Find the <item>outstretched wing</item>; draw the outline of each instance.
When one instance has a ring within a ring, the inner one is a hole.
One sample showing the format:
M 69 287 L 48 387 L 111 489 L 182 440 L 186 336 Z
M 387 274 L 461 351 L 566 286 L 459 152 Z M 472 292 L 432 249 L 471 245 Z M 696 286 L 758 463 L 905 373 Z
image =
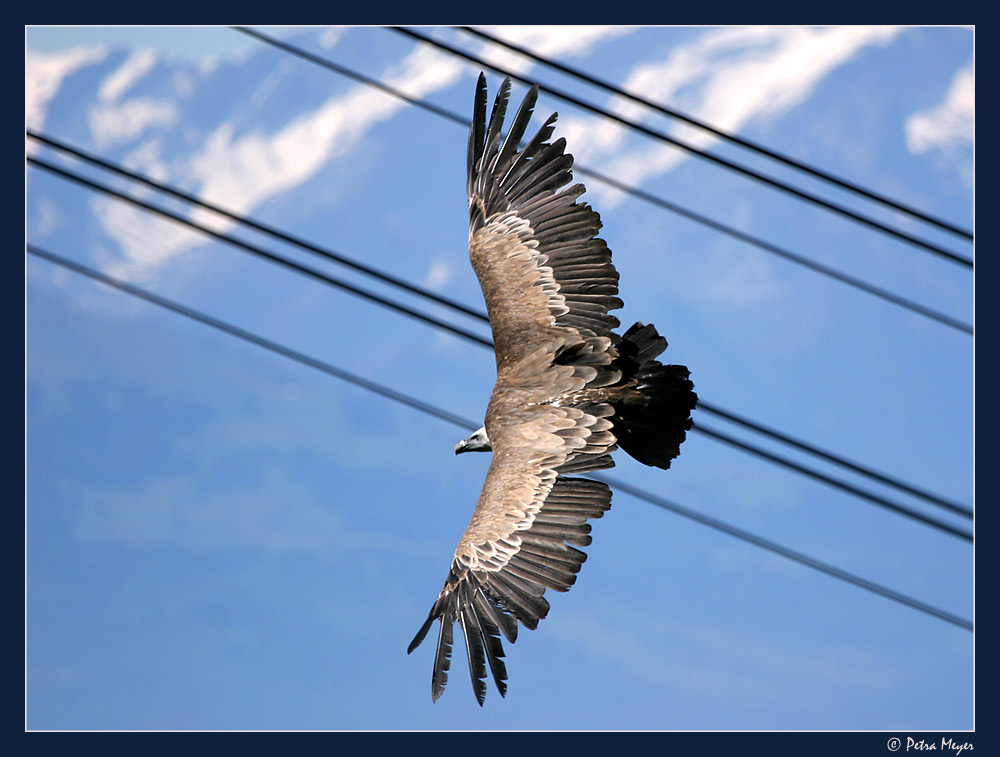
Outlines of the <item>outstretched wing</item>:
M 548 611 L 550 605 L 544 596 L 546 589 L 565 591 L 572 585 L 587 555 L 576 547 L 588 545 L 591 540 L 588 519 L 601 517 L 610 506 L 611 490 L 602 482 L 562 477 L 550 468 L 535 469 L 530 475 L 523 460 L 495 453 L 483 497 L 496 497 L 495 487 L 508 488 L 506 499 L 511 515 L 502 520 L 478 524 L 495 535 L 480 543 L 474 538 L 475 516 L 457 551 L 444 586 L 426 620 L 408 648 L 409 653 L 422 642 L 436 619 L 440 624 L 432 677 L 432 696 L 436 701 L 444 691 L 452 657 L 454 624 L 458 622 L 463 635 L 473 688 L 480 706 L 485 701 L 487 665 L 500 695 L 506 694 L 506 672 L 501 635 L 512 643 L 517 639 L 518 622 L 533 630 Z M 520 472 L 515 482 L 504 474 L 505 467 Z
M 596 236 L 601 226 L 599 215 L 578 198 L 586 191 L 581 183 L 571 186 L 573 157 L 565 152 L 565 139 L 549 142 L 557 115 L 553 114 L 521 150 L 520 145 L 537 99 L 537 85 L 527 92 L 504 139 L 501 134 L 510 91 L 510 79 L 505 79 L 497 95 L 488 124 L 486 120 L 486 77 L 480 75 L 476 93 L 475 114 L 468 147 L 468 192 L 470 219 L 470 259 L 479 279 L 490 318 L 498 364 L 515 361 L 559 334 L 572 334 L 591 341 L 613 359 L 618 338 L 610 332 L 620 324 L 608 311 L 623 307 L 618 293 L 618 277 L 606 243 Z

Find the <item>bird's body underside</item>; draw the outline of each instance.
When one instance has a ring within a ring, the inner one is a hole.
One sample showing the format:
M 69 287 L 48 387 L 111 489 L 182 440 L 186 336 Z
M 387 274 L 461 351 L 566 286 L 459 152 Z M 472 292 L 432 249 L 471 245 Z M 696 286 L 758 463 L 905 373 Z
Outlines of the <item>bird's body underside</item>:
M 576 548 L 591 543 L 589 519 L 601 517 L 610 506 L 611 491 L 604 483 L 575 476 L 614 466 L 610 453 L 619 447 L 644 464 L 668 468 L 685 437 L 696 398 L 685 367 L 661 364 L 655 359 L 668 346 L 652 326 L 636 324 L 620 336 L 613 331 L 620 323 L 608 311 L 622 307 L 610 251 L 598 235 L 601 219 L 586 203 L 578 202 L 583 185 L 562 188 L 571 181 L 572 160 L 562 139 L 550 143 L 554 114 L 523 149 L 519 149 L 537 94 L 537 87 L 528 92 L 504 140 L 500 137 L 511 84 L 504 81 L 487 124 L 485 78 L 481 74 L 476 94 L 475 115 L 469 141 L 470 258 L 486 300 L 496 353 L 497 379 L 487 410 L 484 430 L 455 449 L 492 449 L 492 460 L 476 509 L 458 545 L 446 583 L 408 651 L 420 645 L 435 620 L 441 621 L 431 686 L 434 700 L 444 691 L 450 665 L 455 621 L 462 628 L 474 691 L 480 704 L 485 700 L 487 666 L 502 696 L 507 689 L 501 636 L 514 643 L 519 623 L 533 630 L 550 609 L 544 590 L 568 591 L 587 555 Z

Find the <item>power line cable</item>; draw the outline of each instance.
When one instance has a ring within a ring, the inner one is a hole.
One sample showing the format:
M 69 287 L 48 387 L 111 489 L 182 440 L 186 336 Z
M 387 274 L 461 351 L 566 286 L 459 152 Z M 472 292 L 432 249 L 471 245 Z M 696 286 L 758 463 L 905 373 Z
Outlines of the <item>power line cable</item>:
M 525 56 L 536 62 L 576 78 L 587 83 L 700 129 L 722 140 L 735 144 L 838 187 L 917 219 L 970 241 L 974 239 L 973 233 L 952 223 L 936 217 L 857 184 L 810 165 L 745 138 L 714 126 L 709 123 L 627 91 L 611 83 L 593 76 L 581 70 L 543 56 L 525 47 L 470 26 L 459 26 L 462 31 Z
M 26 248 L 30 254 L 39 257 L 164 308 L 170 310 L 291 359 L 317 369 L 382 396 L 459 427 L 473 429 L 478 427 L 466 419 L 417 399 L 370 381 L 354 373 L 347 371 L 231 325 L 116 278 L 38 247 L 29 243 Z
M 835 213 L 970 269 L 975 266 L 971 259 L 864 215 L 773 178 L 766 176 L 747 167 L 695 147 L 664 133 L 622 117 L 553 87 L 539 85 L 542 91 L 582 109 L 596 114 L 671 145 L 710 162 Z M 393 26 L 388 28 L 507 76 L 524 83 L 531 83 L 527 78 L 439 40 L 404 27 Z
M 266 224 L 237 213 L 151 178 L 51 137 L 26 129 L 26 134 L 35 140 L 105 169 L 192 204 L 209 210 L 251 228 L 372 277 L 405 291 L 433 301 L 469 316 L 485 319 L 484 314 L 461 303 L 340 254 Z
M 204 233 L 220 241 L 227 242 L 245 251 L 361 297 L 408 316 L 448 331 L 492 350 L 492 341 L 478 335 L 417 311 L 388 299 L 354 286 L 316 270 L 289 260 L 238 239 L 222 234 L 181 216 L 60 168 L 40 159 L 28 156 L 28 162 L 94 190 L 106 193 Z M 837 488 L 959 538 L 972 542 L 973 535 L 944 522 L 828 476 L 812 471 L 813 477 Z M 753 450 L 760 456 L 771 461 L 781 460 L 788 468 L 801 472 L 809 469 L 717 432 L 707 432 L 695 426 L 695 430 L 727 442 L 740 449 Z
M 477 428 L 479 424 L 387 387 L 249 332 L 210 316 L 29 244 L 25 247 L 28 253 L 120 290 L 198 322 L 298 362 L 429 415 L 467 430 Z M 699 513 L 607 476 L 598 476 L 614 487 L 630 495 L 716 530 L 870 592 L 970 631 L 974 630 L 973 623 L 961 617 L 790 549 L 714 518 Z
M 309 267 L 287 259 L 257 246 L 213 230 L 203 225 L 99 183 L 60 168 L 41 159 L 28 156 L 28 162 L 64 178 L 100 192 L 108 194 L 189 227 L 262 258 L 345 291 L 457 335 L 486 347 L 492 348 L 492 341 L 479 335 L 403 305 Z
M 972 533 L 952 526 L 942 521 L 925 515 L 880 496 L 796 463 L 790 460 L 766 451 L 759 447 L 751 445 L 709 428 L 702 423 L 699 423 L 693 428 L 703 434 L 754 455 L 845 491 L 872 502 L 891 511 L 929 525 L 971 543 L 975 540 Z
M 580 166 L 573 166 L 579 173 L 593 177 L 609 185 L 690 220 L 749 244 L 825 276 L 839 281 L 861 291 L 970 335 L 975 333 L 972 325 L 879 287 L 771 243 L 639 189 L 630 187 L 605 174 Z
M 900 593 L 833 566 L 724 522 L 690 509 L 606 476 L 595 476 L 603 479 L 619 490 L 685 517 L 749 543 L 892 600 L 915 608 L 971 631 L 975 629 L 970 621 L 921 602 L 919 608 L 915 607 L 914 600 Z
M 27 130 L 28 136 L 38 141 L 105 169 L 192 204 L 206 209 L 323 257 L 343 264 L 381 281 L 426 298 L 488 324 L 489 320 L 486 313 L 441 296 L 374 268 L 360 263 L 237 213 L 233 212 L 202 199 L 50 137 Z M 699 400 L 699 408 L 774 439 L 889 486 L 971 519 L 974 515 L 972 510 L 914 486 L 787 435 L 703 400 Z
M 817 447 L 811 444 L 787 435 L 773 428 L 765 426 L 745 417 L 740 416 L 716 406 L 710 406 L 699 400 L 698 407 L 703 410 L 707 409 L 714 414 L 792 446 L 886 485 L 900 490 L 969 519 L 974 519 L 974 511 L 970 508 L 870 468 L 848 460 L 843 457 Z
M 974 333 L 973 327 L 969 324 L 827 266 L 741 231 L 733 227 L 621 182 L 607 175 L 576 163 L 574 170 L 651 204 L 780 257 L 898 306 L 970 335 Z M 238 31 L 285 52 L 381 91 L 405 102 L 461 125 L 467 132 L 471 120 L 426 101 L 408 95 L 375 79 L 311 53 L 298 47 L 245 27 L 231 27 Z

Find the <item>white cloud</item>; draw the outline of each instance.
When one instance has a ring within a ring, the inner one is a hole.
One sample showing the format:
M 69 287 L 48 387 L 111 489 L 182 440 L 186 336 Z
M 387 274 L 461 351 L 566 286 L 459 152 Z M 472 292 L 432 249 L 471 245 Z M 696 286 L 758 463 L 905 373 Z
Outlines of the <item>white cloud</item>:
M 665 61 L 637 65 L 622 87 L 653 101 L 664 103 L 726 131 L 737 132 L 750 121 L 772 118 L 807 99 L 817 84 L 867 46 L 887 43 L 902 31 L 897 27 L 865 27 L 855 26 L 820 28 L 770 26 L 726 28 L 707 32 L 693 42 L 674 49 Z M 670 170 L 688 157 L 687 153 L 663 144 L 651 144 L 617 157 L 602 169 L 627 183 L 636 184 Z M 627 133 L 625 129 L 597 119 L 575 119 L 566 123 L 561 132 L 573 136 L 573 149 L 582 162 L 593 163 L 621 148 Z M 612 104 L 613 111 L 634 121 L 649 114 L 643 107 L 624 100 Z M 706 132 L 687 129 L 682 140 L 702 149 L 715 140 Z
M 483 26 L 478 28 L 489 34 L 547 57 L 570 57 L 584 55 L 601 42 L 631 33 L 637 27 L 617 26 Z M 519 75 L 527 75 L 536 64 L 531 59 L 483 40 L 478 51 L 498 67 L 511 71 Z
M 56 95 L 66 77 L 83 67 L 103 60 L 107 53 L 106 47 L 77 47 L 51 54 L 35 52 L 28 48 L 25 57 L 25 121 L 28 128 L 39 130 L 44 127 L 47 103 Z
M 101 196 L 93 199 L 93 212 L 104 230 L 114 239 L 125 253 L 125 261 L 106 254 L 101 266 L 113 276 L 134 280 L 151 281 L 160 264 L 204 241 L 204 236 L 178 224 L 152 215 L 146 211 L 112 198 Z
M 104 101 L 113 101 L 117 100 L 142 77 L 150 71 L 157 61 L 157 57 L 152 50 L 142 50 L 130 56 L 120 67 L 101 83 L 98 94 L 99 98 Z
M 439 290 L 449 283 L 454 278 L 454 272 L 452 267 L 448 262 L 441 260 L 437 260 L 432 263 L 424 279 L 425 286 L 435 290 Z
M 237 136 L 232 124 L 224 124 L 209 138 L 203 151 L 192 162 L 195 175 L 203 179 L 202 193 L 213 201 L 240 212 L 245 212 L 277 194 L 309 180 L 329 159 L 348 154 L 367 131 L 376 124 L 393 116 L 404 103 L 370 87 L 359 86 L 346 95 L 330 99 L 316 110 L 301 116 L 274 134 L 253 132 Z M 389 83 L 417 97 L 450 84 L 462 73 L 461 66 L 437 53 L 420 48 L 404 62 Z
M 132 55 L 100 84 L 98 91 L 98 103 L 89 110 L 87 118 L 96 146 L 101 149 L 134 139 L 148 129 L 154 127 L 170 127 L 179 117 L 177 106 L 170 102 L 142 97 L 135 98 L 122 102 L 122 97 L 144 76 L 152 70 L 158 59 L 152 50 L 142 50 Z
M 970 63 L 956 73 L 942 102 L 933 108 L 910 116 L 905 125 L 906 143 L 911 152 L 918 155 L 932 149 L 948 152 L 964 146 L 972 146 L 974 139 L 975 98 L 975 74 L 974 61 Z
M 157 180 L 166 181 L 169 174 L 168 167 L 163 158 L 165 138 L 159 136 L 140 143 L 124 158 L 123 162 L 126 166 L 137 169 L 145 175 Z
M 177 107 L 173 103 L 145 98 L 136 98 L 120 104 L 112 103 L 102 103 L 91 108 L 88 114 L 88 124 L 97 147 L 101 149 L 135 139 L 145 131 L 154 127 L 168 127 L 177 121 L 179 115 Z
M 321 31 L 318 38 L 319 44 L 325 49 L 329 49 L 334 47 L 346 33 L 350 27 L 336 26 L 328 27 Z
M 274 133 L 250 132 L 238 134 L 232 123 L 225 123 L 209 136 L 202 150 L 191 159 L 185 173 L 201 183 L 199 195 L 236 213 L 246 213 L 271 198 L 306 182 L 330 160 L 350 153 L 370 128 L 393 117 L 406 103 L 370 87 L 358 86 L 345 95 L 331 98 L 314 111 L 301 115 Z M 199 237 L 179 229 L 163 234 L 164 224 L 135 213 L 107 207 L 101 217 L 107 231 L 119 240 L 127 260 L 117 267 L 119 272 L 147 278 L 152 267 L 157 267 L 197 243 Z M 458 60 L 422 46 L 386 74 L 387 83 L 417 98 L 456 82 L 466 70 Z M 153 109 L 132 113 L 132 120 L 119 124 L 119 133 L 171 117 L 169 111 Z M 214 229 L 224 231 L 231 222 L 215 222 Z M 199 221 L 209 216 L 204 213 L 197 213 Z M 106 135 L 112 127 L 102 122 Z
M 632 33 L 637 27 L 623 26 L 486 26 L 481 29 L 494 36 L 526 48 L 542 56 L 569 56 L 586 54 L 597 44 L 603 41 Z

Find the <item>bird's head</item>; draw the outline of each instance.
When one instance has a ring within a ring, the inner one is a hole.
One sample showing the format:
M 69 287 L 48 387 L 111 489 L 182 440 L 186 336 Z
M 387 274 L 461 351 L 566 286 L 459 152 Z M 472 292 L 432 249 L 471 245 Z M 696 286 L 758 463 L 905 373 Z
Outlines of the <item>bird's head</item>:
M 455 454 L 472 451 L 492 451 L 492 447 L 485 428 L 486 427 L 482 427 L 473 434 L 460 442 L 455 447 Z

